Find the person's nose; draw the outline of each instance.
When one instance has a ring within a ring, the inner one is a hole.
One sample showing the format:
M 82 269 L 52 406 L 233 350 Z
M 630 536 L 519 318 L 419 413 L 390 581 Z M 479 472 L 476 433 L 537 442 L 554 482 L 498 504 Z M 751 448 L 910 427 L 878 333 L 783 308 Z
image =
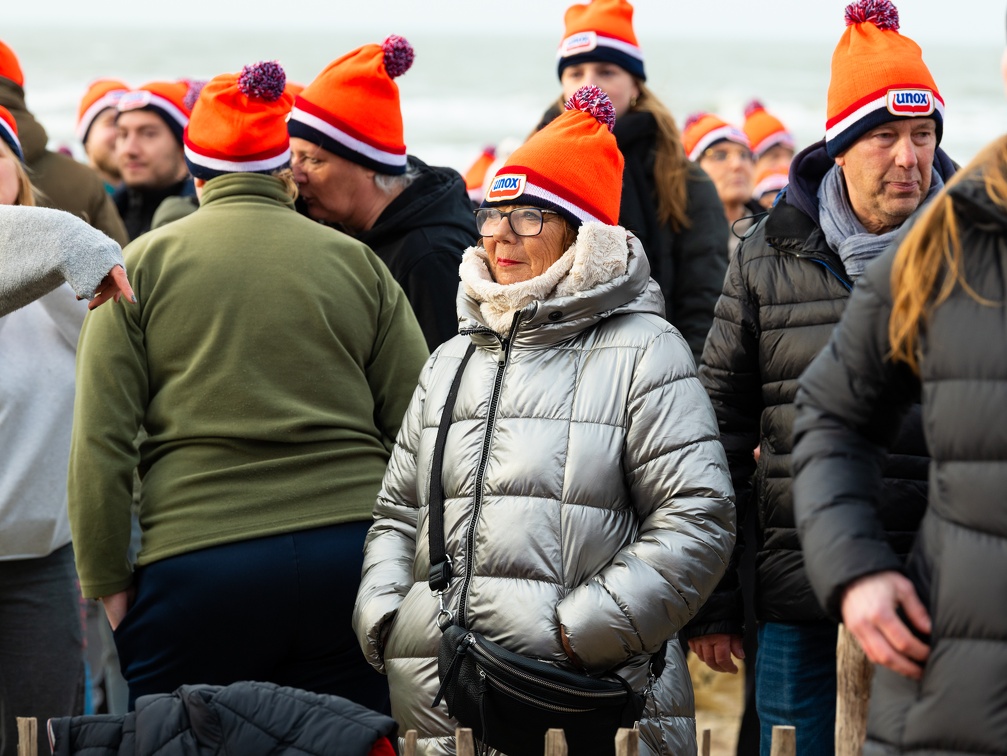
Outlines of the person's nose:
M 306 183 L 306 179 L 300 159 L 296 155 L 292 155 L 291 160 L 291 168 L 295 182 L 299 185 Z
M 493 232 L 492 237 L 495 242 L 512 243 L 516 237 L 510 224 L 510 218 L 504 215 L 500 220 Z
M 915 168 L 918 163 L 918 156 L 911 135 L 907 134 L 899 137 L 895 145 L 895 162 L 899 167 L 909 169 Z

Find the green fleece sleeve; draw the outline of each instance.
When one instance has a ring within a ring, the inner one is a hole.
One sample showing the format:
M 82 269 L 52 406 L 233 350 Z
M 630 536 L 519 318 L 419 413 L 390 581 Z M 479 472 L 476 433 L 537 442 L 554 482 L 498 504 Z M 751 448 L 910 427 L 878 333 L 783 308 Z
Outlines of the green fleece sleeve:
M 142 305 L 111 302 L 89 313 L 84 322 L 78 347 L 74 417 L 68 478 L 68 501 L 71 530 L 82 593 L 85 597 L 96 598 L 116 593 L 128 587 L 132 579 L 128 555 L 131 525 L 130 517 L 134 469 L 140 459 L 134 442 L 142 422 L 148 398 L 147 363 L 141 326 Z M 132 283 L 141 298 L 142 276 Z

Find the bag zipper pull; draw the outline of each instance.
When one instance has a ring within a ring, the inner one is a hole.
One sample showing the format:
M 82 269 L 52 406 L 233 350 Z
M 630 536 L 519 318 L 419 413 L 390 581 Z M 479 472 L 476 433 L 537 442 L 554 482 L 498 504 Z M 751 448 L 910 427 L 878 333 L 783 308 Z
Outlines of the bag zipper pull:
M 469 647 L 475 643 L 475 638 L 471 633 L 467 633 L 460 641 L 456 649 L 455 654 L 451 661 L 432 703 L 430 708 L 436 708 L 441 701 L 449 683 L 452 679 L 454 671 L 461 658 L 467 651 Z

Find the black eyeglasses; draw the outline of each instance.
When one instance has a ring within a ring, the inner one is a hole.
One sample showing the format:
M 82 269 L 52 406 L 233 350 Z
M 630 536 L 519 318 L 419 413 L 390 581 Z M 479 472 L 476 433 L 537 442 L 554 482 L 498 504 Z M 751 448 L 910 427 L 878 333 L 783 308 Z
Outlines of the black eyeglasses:
M 511 229 L 517 236 L 535 236 L 542 232 L 545 214 L 557 215 L 556 211 L 539 209 L 534 207 L 522 207 L 506 212 L 493 208 L 480 208 L 474 211 L 476 220 L 477 232 L 482 237 L 490 237 L 495 233 L 504 218 L 508 220 Z

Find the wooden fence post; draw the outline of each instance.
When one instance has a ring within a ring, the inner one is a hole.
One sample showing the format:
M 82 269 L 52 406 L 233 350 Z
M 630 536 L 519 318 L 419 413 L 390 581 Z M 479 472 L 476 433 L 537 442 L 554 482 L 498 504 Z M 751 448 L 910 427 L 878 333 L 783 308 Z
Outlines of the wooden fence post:
M 772 727 L 771 756 L 796 756 L 796 731 L 794 726 L 782 726 L 778 725 Z
M 471 728 L 464 728 L 458 727 L 455 732 L 456 742 L 456 752 L 457 756 L 475 756 L 474 740 Z
M 17 752 L 18 756 L 38 756 L 37 725 L 37 719 L 17 717 L 16 719 L 18 734 Z
M 625 728 L 620 728 L 615 737 L 616 756 L 639 756 L 639 731 L 635 729 Z
M 840 624 L 837 642 L 837 698 L 835 740 L 836 756 L 860 756 L 866 737 L 867 717 L 873 673 L 873 666 L 864 653 L 855 637 L 848 631 L 844 624 Z
M 568 756 L 568 747 L 563 729 L 549 729 L 545 736 L 545 756 Z
M 418 734 L 414 728 L 406 731 L 404 738 L 404 742 L 402 756 L 416 756 L 416 750 L 417 746 Z
M 699 752 L 701 756 L 711 756 L 711 729 L 704 729 L 701 734 Z

